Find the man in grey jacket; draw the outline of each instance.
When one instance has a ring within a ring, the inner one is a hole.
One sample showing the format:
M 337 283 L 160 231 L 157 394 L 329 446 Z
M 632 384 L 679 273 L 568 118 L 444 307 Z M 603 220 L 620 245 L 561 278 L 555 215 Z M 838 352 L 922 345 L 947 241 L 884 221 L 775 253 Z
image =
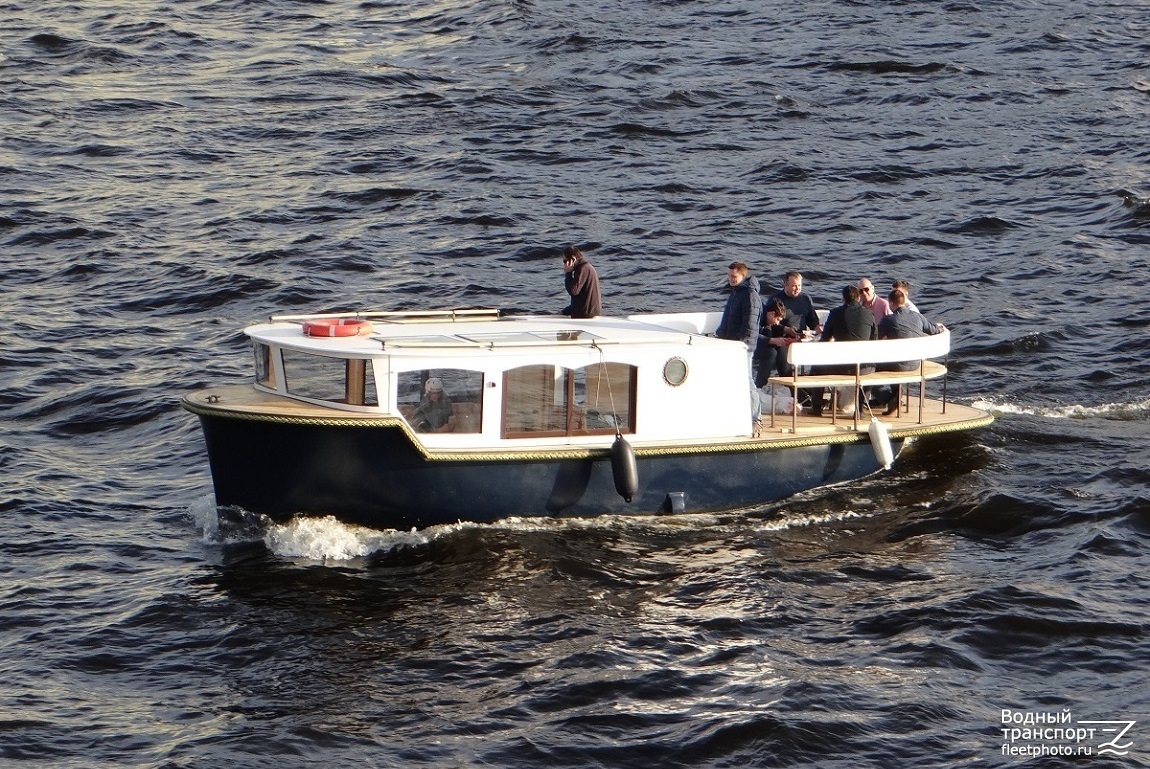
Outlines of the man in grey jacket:
M 892 313 L 882 318 L 878 325 L 878 339 L 895 339 L 921 337 L 940 333 L 946 327 L 929 321 L 917 311 L 908 307 L 909 301 L 905 290 L 895 287 L 888 295 L 888 301 Z M 900 384 L 891 385 L 890 398 L 885 401 L 887 408 L 882 414 L 887 417 L 896 411 L 901 395 Z M 912 371 L 920 365 L 912 360 L 881 365 L 880 370 Z

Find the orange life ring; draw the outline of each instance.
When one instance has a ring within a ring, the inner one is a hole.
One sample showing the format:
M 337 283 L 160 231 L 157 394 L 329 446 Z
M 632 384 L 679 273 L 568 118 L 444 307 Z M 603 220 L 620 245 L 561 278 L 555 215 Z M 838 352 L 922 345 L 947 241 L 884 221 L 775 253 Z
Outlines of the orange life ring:
M 366 320 L 350 318 L 326 318 L 304 321 L 303 326 L 303 332 L 305 336 L 320 337 L 348 337 L 367 334 L 372 332 L 372 324 Z

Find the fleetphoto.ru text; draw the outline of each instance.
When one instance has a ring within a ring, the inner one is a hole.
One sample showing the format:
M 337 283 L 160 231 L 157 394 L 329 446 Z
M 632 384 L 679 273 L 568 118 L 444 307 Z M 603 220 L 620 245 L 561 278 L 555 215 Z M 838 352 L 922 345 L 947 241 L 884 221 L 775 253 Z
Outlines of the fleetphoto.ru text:
M 1002 755 L 1024 757 L 1047 756 L 1079 756 L 1106 755 L 1127 756 L 1134 744 L 1132 732 L 1137 721 L 1125 719 L 1075 719 L 1071 710 L 1067 708 L 1060 711 L 1018 711 L 1007 709 L 1001 710 Z

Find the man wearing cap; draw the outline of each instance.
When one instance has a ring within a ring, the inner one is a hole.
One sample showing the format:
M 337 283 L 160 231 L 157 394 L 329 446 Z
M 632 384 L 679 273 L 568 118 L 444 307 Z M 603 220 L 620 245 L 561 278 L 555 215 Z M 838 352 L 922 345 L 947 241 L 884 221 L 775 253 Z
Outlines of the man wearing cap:
M 414 411 L 410 420 L 417 432 L 452 432 L 455 428 L 455 420 L 451 401 L 444 391 L 443 384 L 439 378 L 431 377 L 426 381 L 424 397 Z

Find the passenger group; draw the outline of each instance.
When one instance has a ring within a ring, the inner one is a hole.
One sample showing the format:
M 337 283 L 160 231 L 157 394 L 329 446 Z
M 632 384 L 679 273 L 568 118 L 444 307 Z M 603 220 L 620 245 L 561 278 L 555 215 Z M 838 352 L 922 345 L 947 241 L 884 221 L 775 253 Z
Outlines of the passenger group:
M 762 391 L 772 375 L 789 376 L 794 372 L 786 357 L 789 344 L 818 337 L 819 341 L 850 341 L 918 337 L 941 332 L 945 327 L 926 320 L 910 300 L 910 283 L 902 278 L 894 281 L 886 297 L 878 295 L 872 281 L 866 277 L 842 289 L 842 303 L 828 313 L 825 323 L 821 322 L 812 300 L 803 291 L 803 275 L 795 270 L 785 273 L 782 288 L 763 300 L 759 283 L 745 263 L 736 260 L 727 269 L 728 298 L 715 337 L 744 342 L 748 351 L 748 373 L 754 435 L 760 435 Z M 563 253 L 564 286 L 572 301 L 562 312 L 574 318 L 589 318 L 602 314 L 598 275 L 579 248 L 570 245 Z M 859 394 L 871 409 L 887 406 L 884 416 L 893 413 L 898 402 L 899 386 Z M 827 394 L 821 389 L 800 390 L 800 405 L 812 416 L 822 416 Z M 839 401 L 841 415 L 852 415 L 856 408 L 855 399 L 849 391 Z M 903 370 L 912 363 L 896 363 L 886 370 Z M 828 366 L 821 373 L 848 373 Z M 859 373 L 872 373 L 876 368 L 871 365 Z
M 793 343 L 817 337 L 821 341 L 853 341 L 917 337 L 942 332 L 944 326 L 927 321 L 909 301 L 910 284 L 905 280 L 896 280 L 885 298 L 877 295 L 872 281 L 866 277 L 842 289 L 842 303 L 830 311 L 822 324 L 809 296 L 803 293 L 803 276 L 797 271 L 786 272 L 782 289 L 760 302 L 758 284 L 744 262 L 733 262 L 728 269 L 728 282 L 732 289 L 715 336 L 743 341 L 748 347 L 753 428 L 757 436 L 761 430 L 761 390 L 772 375 L 789 376 L 794 372 L 787 360 L 787 348 Z M 858 407 L 885 408 L 884 415 L 894 413 L 900 389 L 896 386 L 860 393 Z M 826 392 L 819 387 L 800 391 L 797 408 L 802 407 L 812 416 L 822 416 L 826 403 Z M 840 414 L 851 416 L 857 407 L 852 387 L 838 397 Z M 817 373 L 854 373 L 832 367 L 827 367 Z M 903 370 L 909 363 L 888 364 L 891 370 Z M 872 373 L 876 367 L 863 367 L 860 373 Z M 761 305 L 761 318 L 755 315 Z

